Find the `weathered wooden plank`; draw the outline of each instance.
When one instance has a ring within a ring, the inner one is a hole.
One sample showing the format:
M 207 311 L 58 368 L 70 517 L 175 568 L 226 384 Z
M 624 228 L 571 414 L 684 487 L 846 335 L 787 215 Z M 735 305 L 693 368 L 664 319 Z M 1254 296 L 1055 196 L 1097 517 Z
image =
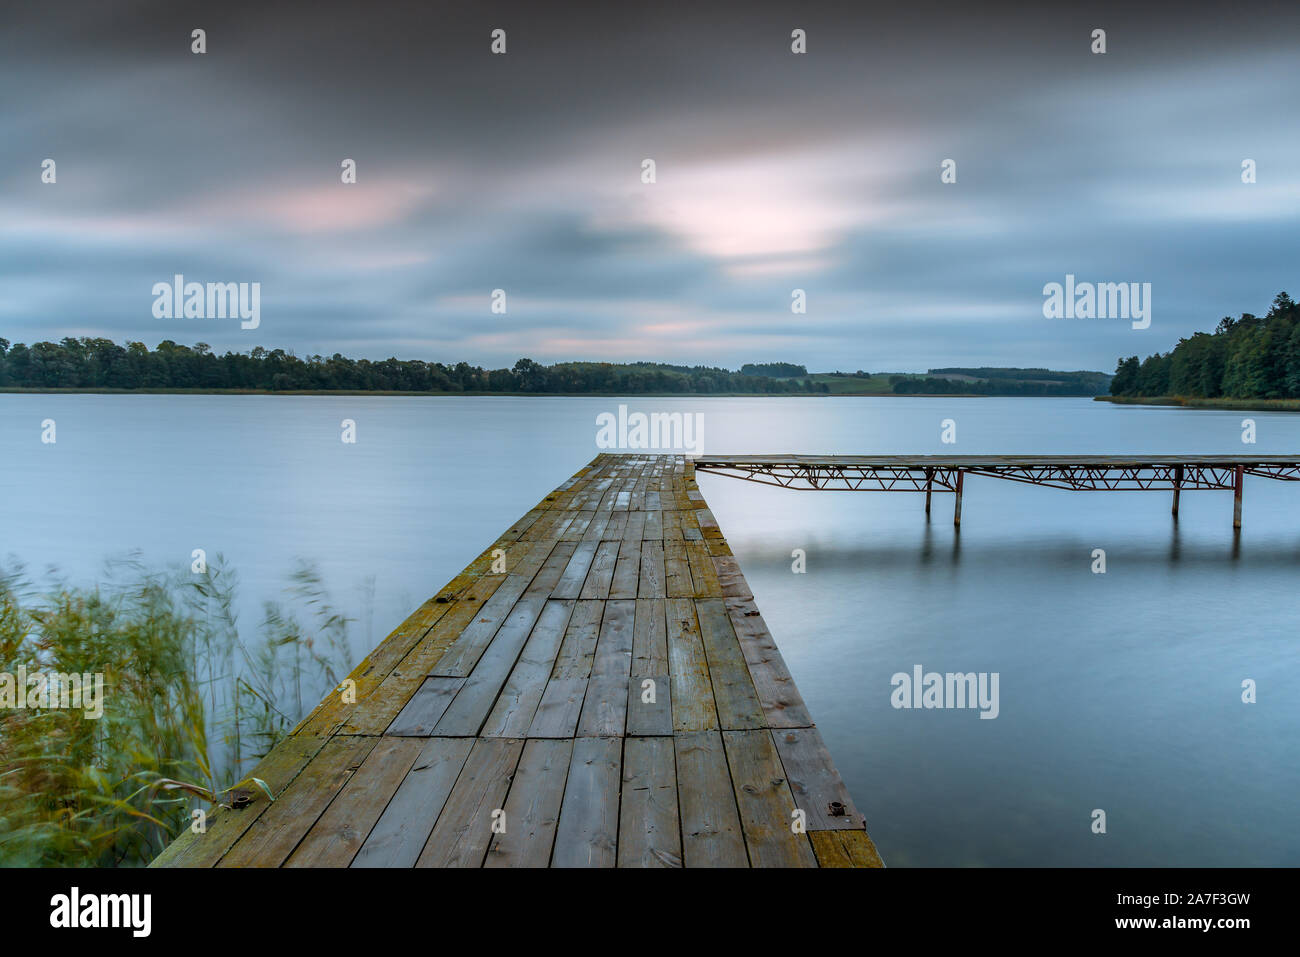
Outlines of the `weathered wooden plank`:
M 632 488 L 629 503 L 629 509 L 633 511 L 644 512 L 645 506 L 647 479 L 650 469 L 649 463 L 645 463 L 638 471 L 635 482 Z
M 641 543 L 641 556 L 640 577 L 636 597 L 645 598 L 658 598 L 666 596 L 665 584 L 664 543 L 656 540 L 646 540 Z
M 816 861 L 807 834 L 802 830 L 796 833 L 792 828 L 796 806 L 779 757 L 769 731 L 764 730 L 722 731 L 729 766 L 749 857 L 753 867 L 815 867 Z
M 628 513 L 628 517 L 623 536 L 623 541 L 640 541 L 644 535 L 644 528 L 646 520 L 646 513 L 643 511 L 633 511 Z
M 571 600 L 553 600 L 548 602 L 494 704 L 481 732 L 481 736 L 526 737 L 556 660 L 574 604 Z
M 206 832 L 200 835 L 187 828 L 149 865 L 159 867 L 210 867 L 216 864 L 272 803 L 259 788 L 248 788 L 251 803 L 239 809 L 216 807 L 207 811 Z M 326 743 L 326 738 L 310 735 L 300 735 L 287 738 L 266 755 L 252 772 L 252 776 L 262 779 L 275 796 L 279 796 L 308 763 L 319 753 Z
M 563 501 L 547 502 L 541 503 L 551 508 L 562 508 L 567 511 L 590 512 L 594 511 L 594 504 L 591 500 L 591 496 L 588 483 L 585 477 L 566 489 L 557 489 L 556 492 L 567 496 Z
M 595 512 L 590 510 L 581 510 L 576 512 L 572 520 L 561 538 L 566 541 L 577 541 L 582 540 Z
M 581 485 L 573 489 L 578 506 L 585 510 L 597 510 L 601 496 L 601 491 L 598 487 L 601 481 L 599 478 L 585 477 Z
M 556 537 L 555 529 L 563 514 L 557 510 L 546 507 L 540 516 L 520 537 L 520 541 L 553 541 Z
M 518 520 L 501 536 L 501 540 L 517 540 L 543 515 L 545 510 L 539 509 L 533 509 Z
M 503 809 L 505 831 L 494 835 L 484 863 L 485 867 L 547 867 L 549 862 L 573 749 L 573 740 L 532 739 L 526 743 Z
M 399 664 L 372 693 L 360 698 L 342 728 L 343 733 L 374 735 L 382 734 L 422 684 L 446 650 L 475 618 L 483 606 L 506 581 L 506 576 L 486 576 L 460 599 L 446 616 L 439 620 Z
M 669 670 L 667 642 L 665 602 L 661 599 L 637 600 L 635 617 L 631 674 L 636 675 L 666 675 Z
M 629 678 L 625 675 L 593 675 L 588 683 L 577 731 L 577 736 L 622 737 L 625 732 L 627 715 Z
M 330 692 L 291 733 L 331 735 L 355 710 L 356 701 L 366 697 L 377 688 L 437 620 L 450 610 L 452 602 L 437 603 L 431 598 L 350 672 L 347 679 Z
M 626 677 L 630 672 L 634 640 L 634 627 L 637 602 L 630 600 L 610 600 L 605 603 L 598 640 L 591 673 L 595 676 L 613 675 Z
M 502 808 L 525 743 L 519 739 L 481 738 L 476 740 L 468 758 L 416 863 L 417 867 L 482 867 L 492 836 L 492 812 Z
M 529 579 L 517 574 L 511 574 L 481 607 L 473 619 L 450 645 L 433 667 L 430 674 L 447 677 L 467 677 L 516 603 L 528 588 Z
M 583 541 L 599 541 L 603 538 L 609 519 L 609 513 L 605 512 L 593 512 L 593 517 L 584 532 L 583 537 Z
M 732 555 L 716 555 L 711 556 L 722 593 L 726 597 L 752 598 L 752 592 L 740 569 L 738 561 Z
M 720 727 L 725 730 L 762 728 L 767 726 L 749 671 L 722 599 L 700 599 L 695 602 L 701 637 L 706 653 Z
M 548 537 L 552 538 L 558 542 L 563 542 L 568 529 L 574 522 L 576 518 L 576 513 L 567 511 L 559 513 L 563 516 L 558 519 L 548 533 Z
M 414 736 L 427 737 L 431 734 L 456 695 L 464 685 L 466 678 L 434 677 L 425 677 L 423 683 L 403 709 L 393 721 L 385 733 L 392 736 Z
M 285 862 L 285 867 L 344 867 L 352 861 L 422 750 L 423 742 L 411 738 L 383 737 L 375 746 Z
M 553 598 L 577 599 L 581 594 L 583 586 L 596 554 L 598 543 L 593 541 L 589 542 L 584 541 L 577 545 L 557 583 L 550 593 Z
M 718 728 L 718 718 L 705 650 L 700 637 L 694 602 L 688 599 L 667 599 L 666 606 L 667 642 L 670 665 L 671 699 L 675 732 L 701 731 Z
M 807 727 L 813 724 L 810 714 L 765 623 L 752 599 L 726 598 L 725 604 L 767 723 L 771 727 Z
M 556 832 L 551 865 L 557 867 L 613 867 L 616 863 L 622 738 L 576 738 Z
M 513 573 L 522 574 L 527 567 L 526 563 L 535 550 L 544 553 L 550 543 L 541 543 L 514 541 L 500 539 L 476 560 L 484 563 L 487 575 L 502 575 Z M 534 569 L 530 574 L 536 574 Z M 459 600 L 459 594 L 454 598 Z
M 259 866 L 276 867 L 283 863 L 341 788 L 345 785 L 378 741 L 375 737 L 337 736 L 328 740 L 319 753 L 293 780 L 284 791 L 252 824 L 219 862 L 219 867 Z
M 504 622 L 436 726 L 433 733 L 442 736 L 472 736 L 479 733 L 535 625 L 562 634 L 573 604 L 568 601 L 548 601 L 541 595 L 521 598 Z M 545 610 L 547 619 L 544 623 L 540 620 Z
M 665 541 L 662 546 L 665 574 L 665 593 L 668 597 L 679 598 L 687 598 L 694 597 L 695 590 L 690 566 L 684 541 Z
M 617 556 L 621 542 L 615 541 L 602 541 L 597 543 L 597 548 L 591 566 L 579 597 L 583 599 L 607 599 L 616 565 Z
M 662 540 L 664 536 L 664 529 L 662 513 L 658 511 L 650 511 L 645 513 L 644 525 L 642 535 L 643 540 Z
M 638 582 L 641 572 L 641 542 L 624 540 L 621 545 L 617 560 L 609 594 L 610 599 L 632 599 L 637 597 Z
M 629 737 L 624 742 L 617 862 L 618 867 L 682 867 L 682 856 L 674 745 L 672 737 Z
M 749 863 L 721 735 L 718 731 L 677 733 L 674 738 L 683 842 L 683 862 L 686 867 L 746 867 Z
M 596 651 L 605 602 L 580 600 L 574 606 L 552 674 L 556 678 L 581 678 L 585 680 L 590 675 Z
M 798 729 L 774 729 L 770 732 L 788 778 L 797 806 L 806 812 L 808 830 L 849 830 L 865 828 L 865 820 L 854 804 L 817 729 L 811 727 Z M 831 806 L 834 802 L 844 810 L 840 815 L 831 814 Z
M 410 867 L 414 866 L 471 751 L 473 740 L 466 738 L 431 738 L 424 742 L 421 752 L 351 863 L 351 867 Z
M 491 566 L 491 551 L 482 554 L 436 595 L 410 616 L 353 669 L 347 680 L 325 698 L 293 732 L 328 735 L 350 720 L 362 702 L 371 696 L 402 663 L 427 656 L 432 645 L 440 656 L 444 646 L 431 636 L 434 628 L 458 619 L 462 605 L 480 603 L 477 596 L 489 597 L 503 580 L 500 576 L 485 574 Z M 518 546 L 520 556 L 526 555 L 530 546 Z M 409 663 L 404 671 L 411 673 Z
M 608 518 L 606 526 L 602 535 L 603 540 L 622 540 L 626 529 L 629 512 L 614 512 L 608 514 Z
M 575 735 L 589 679 L 585 677 L 552 677 L 547 685 L 528 731 L 528 738 L 569 738 Z
M 881 868 L 885 866 L 873 842 L 865 831 L 814 831 L 809 834 L 819 865 L 828 868 Z
M 531 581 L 540 571 L 555 545 L 551 539 L 533 542 L 522 542 L 512 547 L 506 554 L 507 571 L 512 574 Z M 516 549 L 526 549 L 521 559 L 514 563 Z
M 626 734 L 642 736 L 670 735 L 674 732 L 671 705 L 671 684 L 669 674 L 638 676 L 631 678 L 628 687 Z M 654 700 L 645 700 L 652 696 Z M 653 682 L 648 687 L 646 682 Z
M 695 515 L 701 534 L 703 538 L 719 538 L 723 537 L 716 519 L 708 508 L 697 508 Z
M 684 544 L 688 556 L 692 579 L 694 584 L 694 596 L 698 598 L 722 598 L 724 593 L 712 558 L 709 554 L 707 546 L 701 541 L 689 541 Z
M 550 595 L 559 582 L 579 543 L 564 541 L 557 541 L 541 567 L 525 591 L 525 596 L 545 598 Z

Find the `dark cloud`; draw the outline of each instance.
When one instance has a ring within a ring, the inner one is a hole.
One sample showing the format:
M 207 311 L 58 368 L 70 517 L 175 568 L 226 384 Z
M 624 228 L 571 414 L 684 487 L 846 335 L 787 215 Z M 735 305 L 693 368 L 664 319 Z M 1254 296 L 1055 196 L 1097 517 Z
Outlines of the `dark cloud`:
M 82 3 L 10 5 L 0 37 L 0 336 L 23 341 L 72 334 L 209 342 L 219 349 L 279 344 L 303 353 L 415 356 L 506 365 L 525 352 L 537 358 L 652 358 L 731 365 L 779 357 L 821 368 L 886 369 L 981 363 L 1111 368 L 1116 355 L 1159 350 L 1228 313 L 1263 311 L 1272 295 L 1293 282 L 1300 189 L 1295 57 L 1300 7 L 1257 3 L 1247 10 L 1090 5 L 1086 10 L 913 4 L 324 4 Z M 179 271 L 193 279 L 263 283 L 261 329 L 153 319 L 149 289 Z M 1043 320 L 1041 287 L 1070 273 L 1092 280 L 1152 282 L 1153 326 Z M 489 30 L 508 29 L 508 56 L 487 53 Z M 487 297 L 498 286 L 509 294 L 508 316 L 492 316 Z M 1087 41 L 1094 26 L 1108 30 L 1108 54 L 1092 56 Z M 791 28 L 808 30 L 809 55 L 789 54 Z M 342 158 L 358 160 L 358 185 L 338 183 Z M 958 184 L 939 184 L 940 160 L 958 160 Z M 45 156 L 58 160 L 58 185 L 38 182 Z M 189 53 L 192 28 L 208 30 L 208 54 Z M 808 315 L 789 313 L 794 287 L 808 291 Z M 1240 184 L 1240 161 L 1258 161 L 1259 183 Z M 654 187 L 637 181 L 644 157 L 659 164 Z

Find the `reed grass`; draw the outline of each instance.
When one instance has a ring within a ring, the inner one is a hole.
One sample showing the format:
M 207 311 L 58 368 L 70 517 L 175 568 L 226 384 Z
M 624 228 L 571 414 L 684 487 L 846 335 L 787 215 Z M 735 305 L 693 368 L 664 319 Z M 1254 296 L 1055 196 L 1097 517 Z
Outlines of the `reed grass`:
M 103 717 L 89 718 L 83 710 L 54 707 L 0 708 L 0 866 L 130 866 L 147 864 L 190 821 L 193 808 L 225 801 L 232 788 L 249 784 L 248 772 L 341 677 L 347 668 L 349 620 L 333 607 L 315 569 L 302 564 L 292 572 L 287 604 L 265 602 L 257 627 L 241 631 L 236 612 L 237 578 L 220 557 L 203 572 L 156 572 L 132 558 L 111 563 L 100 583 L 88 587 L 55 580 L 37 588 L 20 569 L 0 572 L 0 673 L 101 673 L 104 677 Z

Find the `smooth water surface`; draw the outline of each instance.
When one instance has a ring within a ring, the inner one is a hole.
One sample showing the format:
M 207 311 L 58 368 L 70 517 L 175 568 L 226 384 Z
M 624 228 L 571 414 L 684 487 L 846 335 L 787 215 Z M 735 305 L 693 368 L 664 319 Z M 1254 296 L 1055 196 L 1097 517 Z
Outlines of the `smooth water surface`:
M 735 551 L 793 674 L 889 865 L 1300 865 L 1300 823 L 1297 819 L 1300 658 L 1293 633 L 1300 573 L 1300 485 L 1247 478 L 1243 532 L 1233 537 L 1229 492 L 1184 492 L 1180 521 L 1172 522 L 1168 492 L 1069 492 L 975 477 L 967 481 L 961 535 L 951 525 L 952 496 L 938 495 L 928 523 L 918 494 L 787 491 L 701 474 L 698 483 Z M 296 558 L 316 563 L 336 603 L 356 619 L 353 657 L 359 658 L 534 504 L 595 455 L 595 416 L 626 401 L 632 411 L 702 411 L 706 453 L 1300 453 L 1300 415 L 1113 406 L 1084 399 L 756 398 L 687 399 L 0 395 L 0 561 L 93 582 L 107 559 L 138 549 L 150 564 L 187 565 L 194 548 L 223 554 L 242 579 L 242 621 L 255 622 L 261 598 L 279 598 Z M 974 710 L 893 709 L 891 676 L 919 664 L 927 671 L 998 672 L 1001 714 L 983 721 Z M 1241 444 L 1241 420 L 1256 419 L 1258 444 Z M 957 445 L 940 444 L 940 422 L 955 419 Z M 341 420 L 356 420 L 357 444 L 341 443 Z M 1091 833 L 1093 809 L 1106 810 L 1107 834 Z M 44 419 L 56 420 L 57 443 L 40 442 Z M 791 572 L 793 549 L 806 551 L 807 573 Z M 1258 703 L 1241 702 L 1245 679 L 1257 682 Z M 1097 547 L 1106 550 L 1106 574 L 1092 572 Z

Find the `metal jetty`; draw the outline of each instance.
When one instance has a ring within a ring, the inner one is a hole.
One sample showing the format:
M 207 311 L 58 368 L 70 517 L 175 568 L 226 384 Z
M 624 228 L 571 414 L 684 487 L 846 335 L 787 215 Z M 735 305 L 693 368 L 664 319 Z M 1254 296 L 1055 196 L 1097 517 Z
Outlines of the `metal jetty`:
M 1177 516 L 1181 491 L 1226 490 L 1234 491 L 1234 528 L 1241 528 L 1244 479 L 1246 475 L 1284 481 L 1300 481 L 1300 456 L 1262 455 L 1235 456 L 1181 455 L 1079 455 L 1069 456 L 961 455 L 878 456 L 858 455 L 705 455 L 694 460 L 696 470 L 781 487 L 806 490 L 847 490 L 925 492 L 925 509 L 928 515 L 934 491 L 955 494 L 954 524 L 960 526 L 964 480 L 969 474 L 1070 490 L 1098 491 L 1172 490 L 1172 513 Z

